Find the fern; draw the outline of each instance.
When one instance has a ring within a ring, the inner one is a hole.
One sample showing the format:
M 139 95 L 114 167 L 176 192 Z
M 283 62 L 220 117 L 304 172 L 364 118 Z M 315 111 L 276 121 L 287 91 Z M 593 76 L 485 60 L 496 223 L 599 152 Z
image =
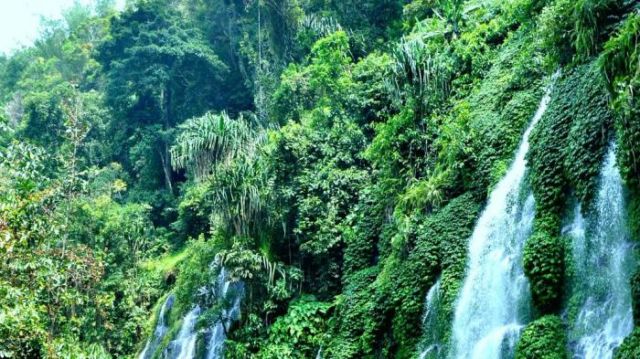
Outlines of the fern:
M 198 179 L 206 178 L 211 171 L 214 163 L 228 163 L 239 156 L 248 155 L 255 151 L 255 145 L 263 131 L 260 127 L 252 126 L 242 116 L 237 120 L 233 120 L 224 112 L 218 115 L 208 113 L 201 117 L 190 119 L 178 127 L 180 133 L 171 151 L 174 169 L 187 169 L 193 171 Z
M 249 122 L 243 116 L 234 121 L 225 112 L 218 115 L 209 114 L 189 120 L 179 127 L 180 132 L 171 151 L 174 169 L 185 169 L 193 174 L 196 181 L 206 183 L 208 199 L 214 203 L 214 211 L 211 216 L 214 227 L 226 228 L 237 234 L 247 234 L 264 219 L 264 195 L 269 185 L 269 180 L 265 166 L 260 161 L 259 150 L 266 140 L 266 129 L 261 125 Z

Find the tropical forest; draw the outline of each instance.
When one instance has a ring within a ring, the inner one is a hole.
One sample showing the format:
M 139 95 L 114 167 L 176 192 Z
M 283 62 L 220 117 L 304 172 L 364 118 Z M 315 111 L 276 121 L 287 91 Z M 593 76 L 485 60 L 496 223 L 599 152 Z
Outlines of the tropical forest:
M 42 17 L 34 40 L 0 54 L 0 358 L 124 359 L 640 359 L 640 0 L 74 0 L 59 8 L 60 17 Z M 0 1 L 0 13 L 9 14 L 21 4 L 54 4 L 58 1 Z

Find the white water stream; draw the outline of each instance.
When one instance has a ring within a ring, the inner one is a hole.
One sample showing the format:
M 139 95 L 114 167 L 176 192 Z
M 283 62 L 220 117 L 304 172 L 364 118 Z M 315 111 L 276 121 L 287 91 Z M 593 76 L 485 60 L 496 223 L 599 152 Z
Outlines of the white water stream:
M 233 322 L 239 320 L 241 314 L 240 307 L 242 299 L 244 295 L 244 286 L 242 282 L 236 281 L 231 281 L 226 270 L 223 266 L 217 279 L 217 285 L 215 289 L 215 295 L 219 300 L 223 302 L 223 308 L 218 319 L 211 330 L 211 336 L 207 348 L 207 352 L 206 359 L 222 359 L 224 356 L 224 344 L 227 334 L 230 329 Z
M 575 358 L 594 359 L 611 359 L 614 350 L 633 329 L 633 320 L 630 281 L 635 266 L 630 238 L 627 226 L 622 180 L 616 165 L 615 147 L 612 147 L 607 156 L 600 177 L 600 183 L 593 210 L 584 219 L 580 206 L 577 206 L 572 224 L 564 230 L 572 238 L 572 252 L 575 269 L 575 278 L 572 284 L 573 298 L 579 309 L 577 313 L 570 324 L 569 333 L 570 346 Z
M 142 352 L 139 354 L 138 359 L 150 359 L 156 349 L 162 340 L 168 329 L 166 322 L 166 316 L 169 310 L 172 308 L 175 298 L 171 293 L 165 301 L 162 306 L 158 315 L 157 323 L 152 337 L 148 340 L 146 345 Z
M 477 223 L 469 243 L 468 267 L 463 286 L 456 304 L 449 357 L 464 359 L 495 359 L 512 356 L 513 351 L 521 330 L 529 318 L 530 297 L 529 286 L 522 267 L 522 248 L 532 229 L 534 214 L 534 199 L 532 194 L 522 195 L 527 164 L 526 155 L 529 149 L 529 135 L 546 110 L 550 100 L 551 85 L 547 90 L 521 141 L 514 160 L 508 171 L 491 193 L 487 205 Z
M 440 288 L 441 284 L 440 278 L 429 290 L 425 302 L 425 309 L 423 319 L 423 330 L 425 336 L 419 359 L 434 359 L 439 358 L 442 351 L 442 336 L 441 327 L 443 323 L 440 323 L 439 316 L 440 314 L 441 292 Z
M 224 343 L 233 323 L 239 320 L 241 315 L 241 302 L 244 296 L 244 284 L 240 281 L 235 281 L 230 278 L 226 269 L 222 267 L 212 289 L 213 298 L 221 307 L 219 316 L 210 330 L 210 337 L 204 355 L 205 359 L 222 359 L 224 355 Z M 202 311 L 199 305 L 186 314 L 182 321 L 180 330 L 177 335 L 162 352 L 162 357 L 166 359 L 195 359 L 198 337 L 196 329 L 196 323 Z M 137 359 L 150 359 L 157 350 L 168 330 L 166 322 L 166 317 L 174 302 L 174 296 L 170 295 L 162 306 L 158 316 L 158 321 L 154 332 L 143 350 L 139 355 Z
M 200 307 L 197 306 L 189 312 L 183 319 L 180 331 L 175 339 L 169 345 L 169 351 L 170 355 L 166 355 L 174 359 L 193 359 L 195 355 L 197 336 L 198 334 L 195 330 L 196 323 L 201 311 Z

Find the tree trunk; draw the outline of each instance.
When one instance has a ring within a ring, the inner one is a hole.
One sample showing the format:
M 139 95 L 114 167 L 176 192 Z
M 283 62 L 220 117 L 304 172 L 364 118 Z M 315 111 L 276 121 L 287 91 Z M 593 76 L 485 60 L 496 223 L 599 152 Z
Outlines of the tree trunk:
M 166 141 L 162 141 L 163 149 L 158 149 L 158 153 L 160 158 L 163 170 L 165 181 L 166 186 L 168 191 L 170 191 L 173 195 L 173 189 L 171 176 L 170 159 L 168 158 L 168 154 Z
M 169 151 L 169 145 L 166 138 L 161 138 L 161 147 L 163 148 L 158 150 L 164 174 L 165 182 L 167 189 L 172 195 L 174 194 L 172 180 L 172 176 L 171 161 Z M 169 116 L 170 116 L 170 92 L 167 85 L 166 89 L 161 90 L 160 98 L 163 127 L 166 133 L 171 128 Z

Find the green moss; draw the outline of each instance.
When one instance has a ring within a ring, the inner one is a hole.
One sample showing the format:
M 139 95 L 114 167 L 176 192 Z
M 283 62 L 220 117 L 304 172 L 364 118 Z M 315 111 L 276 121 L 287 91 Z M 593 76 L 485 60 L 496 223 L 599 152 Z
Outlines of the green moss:
M 358 271 L 345 277 L 345 288 L 336 305 L 335 320 L 325 354 L 333 358 L 356 358 L 382 355 L 386 357 L 407 358 L 413 357 L 422 333 L 422 316 L 424 309 L 424 297 L 441 272 L 443 296 L 443 320 L 448 323 L 453 315 L 453 306 L 464 272 L 468 241 L 480 206 L 469 192 L 453 200 L 440 210 L 431 215 L 416 213 L 406 217 L 399 215 L 395 229 L 392 252 L 385 260 L 381 271 L 376 267 Z M 449 328 L 450 324 L 444 323 L 443 327 Z
M 458 207 L 464 204 L 463 211 L 459 210 L 452 213 L 448 220 L 450 228 L 457 227 L 449 236 L 443 238 L 439 243 L 440 247 L 441 263 L 442 270 L 441 277 L 441 287 L 442 299 L 441 306 L 443 313 L 443 317 L 449 322 L 453 321 L 454 305 L 465 274 L 468 251 L 468 241 L 472 234 L 474 224 L 480 211 L 481 207 L 480 203 L 470 194 L 466 194 L 456 198 Z M 450 326 L 448 326 L 448 332 L 444 334 L 447 339 L 450 335 Z M 453 207 L 456 202 L 452 201 L 451 206 Z
M 640 239 L 640 189 L 635 189 L 631 191 L 630 196 L 628 203 L 628 221 L 632 238 L 637 240 Z
M 548 315 L 542 317 L 531 323 L 525 328 L 517 345 L 515 359 L 564 359 L 569 358 L 566 349 L 566 339 L 562 322 L 559 317 L 552 315 Z
M 634 275 L 631 280 L 631 284 L 632 298 L 633 305 L 634 321 L 636 325 L 640 325 L 640 269 Z
M 465 130 L 465 134 L 457 133 L 461 138 L 467 137 L 467 151 L 458 158 L 457 167 L 462 163 L 469 165 L 473 169 L 464 175 L 469 177 L 464 179 L 467 188 L 487 192 L 497 183 L 504 173 L 522 136 L 523 131 L 533 114 L 540 99 L 543 73 L 540 68 L 535 66 L 539 54 L 531 44 L 531 39 L 525 34 L 519 32 L 513 34 L 503 46 L 487 76 L 473 88 L 470 95 L 456 104 L 453 112 L 456 118 L 452 121 Z M 522 55 L 529 57 L 524 62 Z
M 523 260 L 525 273 L 529 279 L 534 306 L 542 313 L 553 313 L 560 309 L 564 283 L 565 263 L 565 248 L 564 241 L 560 238 L 543 231 L 536 231 L 527 241 L 525 245 Z
M 424 225 L 415 226 L 418 237 L 415 247 L 406 258 L 402 258 L 389 262 L 390 280 L 387 286 L 391 299 L 390 306 L 395 312 L 392 324 L 392 332 L 398 343 L 399 349 L 398 357 L 410 357 L 422 332 L 421 319 L 424 308 L 424 295 L 437 279 L 440 265 L 440 257 L 438 251 L 438 235 L 429 235 L 430 228 Z
M 550 103 L 544 116 L 534 130 L 531 137 L 531 149 L 528 155 L 531 173 L 530 178 L 536 201 L 537 212 L 534 233 L 525 245 L 524 258 L 525 272 L 530 281 L 534 305 L 542 313 L 553 313 L 559 311 L 564 289 L 566 266 L 565 244 L 563 239 L 559 237 L 560 219 L 566 206 L 567 192 L 573 192 L 586 209 L 590 206 L 596 189 L 600 167 L 608 145 L 614 118 L 608 107 L 608 97 L 594 62 L 567 71 L 565 75 L 555 84 Z
M 359 204 L 354 209 L 353 213 L 348 219 L 348 224 L 343 231 L 345 239 L 345 248 L 343 268 L 343 276 L 346 277 L 358 271 L 374 265 L 377 246 L 384 221 L 384 203 L 381 192 L 378 186 L 370 186 L 361 191 Z
M 392 297 L 391 304 L 395 311 L 393 322 L 393 337 L 398 343 L 397 357 L 412 357 L 422 333 L 422 316 L 424 309 L 424 298 L 428 290 L 435 282 L 439 273 L 441 277 L 441 287 L 443 298 L 440 316 L 446 324 L 453 318 L 453 306 L 460 284 L 463 279 L 467 254 L 467 243 L 472 231 L 480 207 L 471 194 L 467 193 L 454 199 L 441 210 L 425 219 L 417 228 L 417 235 L 415 246 L 407 257 L 398 262 L 391 279 L 392 287 L 390 293 Z M 447 329 L 444 334 L 447 338 L 449 325 L 443 324 Z
M 343 295 L 337 297 L 335 303 L 335 310 L 331 324 L 331 328 L 325 353 L 326 357 L 335 358 L 359 358 L 373 355 L 376 334 L 384 325 L 383 318 L 380 314 L 376 300 L 376 288 L 373 284 L 380 268 L 372 267 L 357 272 L 350 276 L 343 291 Z
M 200 331 L 195 335 L 197 335 L 196 344 L 196 349 L 194 357 L 197 358 L 206 358 L 206 355 L 209 343 L 205 340 L 205 332 Z
M 564 168 L 568 179 L 573 188 L 578 199 L 586 206 L 590 206 L 593 194 L 597 192 L 597 180 L 607 147 L 611 140 L 611 130 L 615 119 L 609 108 L 609 99 L 605 85 L 600 76 L 594 63 L 578 68 L 575 75 L 580 77 L 578 87 L 570 96 L 575 97 L 575 105 L 570 109 L 573 117 L 564 150 Z
M 220 244 L 216 242 L 223 239 L 215 237 L 209 241 L 205 241 L 202 235 L 198 240 L 189 243 L 189 247 L 186 251 L 191 254 L 180 262 L 175 288 L 176 299 L 173 310 L 171 312 L 171 320 L 176 321 L 192 307 L 198 288 L 210 283 L 211 278 L 215 278 L 215 273 L 211 270 L 210 265 L 220 248 Z
M 568 135 L 570 124 L 569 114 L 571 109 L 563 90 L 569 91 L 569 87 L 560 82 L 556 87 L 552 98 L 546 113 L 531 134 L 531 147 L 527 156 L 531 175 L 531 184 L 535 195 L 538 212 L 547 212 L 556 213 L 560 211 L 567 180 L 564 175 L 562 149 Z
M 610 132 L 613 122 L 613 116 L 608 109 L 605 87 L 601 80 L 595 64 L 591 63 L 568 71 L 556 84 L 547 110 L 540 123 L 534 130 L 531 137 L 531 149 L 528 155 L 531 172 L 531 181 L 536 199 L 536 205 L 539 212 L 558 215 L 563 211 L 567 192 L 572 188 L 585 206 L 589 205 L 596 187 L 599 170 L 610 138 Z
M 631 335 L 626 338 L 625 339 L 618 349 L 617 347 L 614 355 L 614 359 L 621 359 L 640 358 L 640 328 L 635 328 Z
M 174 253 L 171 253 L 158 258 L 148 260 L 141 263 L 140 267 L 150 272 L 159 274 L 163 277 L 166 277 L 170 274 L 175 271 L 177 266 L 189 255 L 189 247 L 185 246 L 183 249 Z

